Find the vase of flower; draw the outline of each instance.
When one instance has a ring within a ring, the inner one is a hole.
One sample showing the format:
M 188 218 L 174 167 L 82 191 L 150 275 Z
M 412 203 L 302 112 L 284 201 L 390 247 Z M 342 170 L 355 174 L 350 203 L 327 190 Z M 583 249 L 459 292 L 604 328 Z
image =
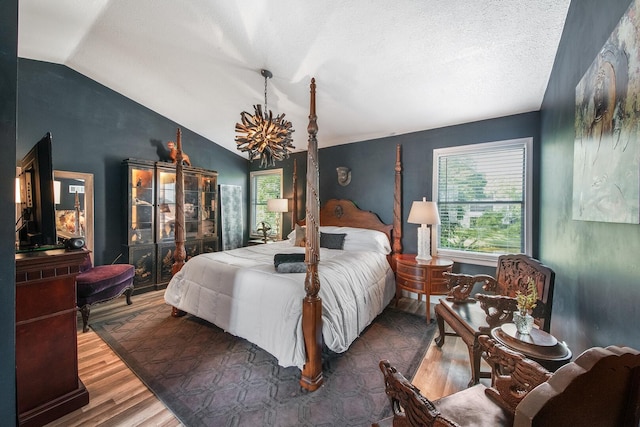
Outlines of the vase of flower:
M 529 335 L 533 327 L 534 322 L 534 318 L 530 314 L 526 313 L 519 312 L 521 311 L 517 311 L 513 313 L 513 321 L 516 327 L 517 332 L 522 335 Z
M 537 297 L 537 289 L 533 279 L 529 278 L 528 280 L 526 292 L 516 291 L 516 299 L 518 310 L 513 313 L 513 321 L 519 334 L 524 335 L 528 335 L 531 331 L 533 327 L 534 321 L 531 311 L 536 307 Z

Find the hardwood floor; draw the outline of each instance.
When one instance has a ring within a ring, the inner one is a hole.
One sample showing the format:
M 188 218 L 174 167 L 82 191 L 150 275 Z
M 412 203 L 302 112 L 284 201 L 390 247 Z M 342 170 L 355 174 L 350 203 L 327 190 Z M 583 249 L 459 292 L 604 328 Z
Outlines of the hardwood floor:
M 89 392 L 90 398 L 89 404 L 47 425 L 50 426 L 167 426 L 178 426 L 182 425 L 175 417 L 155 396 L 93 330 L 83 333 L 81 320 L 78 313 L 78 351 L 79 375 Z M 94 307 L 91 313 L 90 322 L 103 320 L 152 305 L 163 304 L 163 290 L 132 296 L 133 305 L 127 307 L 124 296 L 107 303 Z
M 82 324 L 78 314 L 78 342 L 79 376 L 89 391 L 90 399 L 89 404 L 47 425 L 50 426 L 164 426 L 168 427 L 182 425 L 174 416 L 149 390 L 93 330 L 82 334 Z M 448 337 L 442 349 L 431 343 L 412 382 L 431 400 L 465 389 L 470 376 L 467 348 L 459 338 Z M 104 320 L 151 305 L 164 304 L 163 290 L 132 296 L 132 306 L 127 306 L 123 297 L 93 308 L 89 323 Z M 399 301 L 398 307 L 406 311 L 423 315 L 425 311 L 425 303 L 409 298 L 404 298 Z

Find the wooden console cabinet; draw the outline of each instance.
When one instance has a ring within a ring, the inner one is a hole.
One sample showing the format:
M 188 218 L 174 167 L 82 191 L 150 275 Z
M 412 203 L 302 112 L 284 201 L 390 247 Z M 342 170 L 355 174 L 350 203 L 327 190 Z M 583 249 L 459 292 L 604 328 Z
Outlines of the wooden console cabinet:
M 426 318 L 427 322 L 431 322 L 430 309 L 430 295 L 442 295 L 448 292 L 446 279 L 442 276 L 443 272 L 452 272 L 453 261 L 447 259 L 434 257 L 428 261 L 424 261 L 416 260 L 416 254 L 400 254 L 396 259 L 397 264 L 396 273 L 396 303 L 402 296 L 402 291 L 404 290 L 417 293 L 419 295 L 425 295 L 426 299 Z
M 78 376 L 76 294 L 76 284 L 75 279 L 85 255 L 85 250 L 67 251 L 63 249 L 47 250 L 16 254 L 16 375 L 18 426 L 41 426 L 89 403 L 89 394 Z

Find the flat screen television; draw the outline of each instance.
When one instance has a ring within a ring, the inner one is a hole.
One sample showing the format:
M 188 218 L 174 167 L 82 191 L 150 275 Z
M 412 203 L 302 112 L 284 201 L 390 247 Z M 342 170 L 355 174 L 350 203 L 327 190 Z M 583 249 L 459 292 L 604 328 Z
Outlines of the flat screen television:
M 21 160 L 20 168 L 21 217 L 19 221 L 17 232 L 19 241 L 18 250 L 27 250 L 46 249 L 58 247 L 56 235 L 54 185 L 52 159 L 52 136 L 49 131 Z

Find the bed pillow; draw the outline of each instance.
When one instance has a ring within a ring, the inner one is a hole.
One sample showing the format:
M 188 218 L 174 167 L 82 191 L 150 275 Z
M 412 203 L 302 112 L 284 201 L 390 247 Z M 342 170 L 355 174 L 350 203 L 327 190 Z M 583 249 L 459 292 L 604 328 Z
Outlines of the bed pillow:
M 276 268 L 277 273 L 306 273 L 306 264 L 303 262 L 293 262 L 291 263 L 280 263 Z
M 304 247 L 306 242 L 306 230 L 305 226 L 301 226 L 296 223 L 295 229 L 290 232 L 287 238 L 290 243 L 295 246 Z
M 367 251 L 381 253 L 385 255 L 391 253 L 391 245 L 385 233 L 379 231 L 367 229 L 350 227 L 323 226 L 319 228 L 321 232 L 332 233 L 346 233 L 343 250 L 348 251 Z
M 294 246 L 304 247 L 306 242 L 306 228 L 297 224 L 295 226 L 295 235 Z
M 344 246 L 345 236 L 346 238 L 346 233 L 335 233 L 337 234 L 320 232 L 320 247 L 330 249 L 337 249 L 342 250 Z
M 281 264 L 293 263 L 304 262 L 305 258 L 305 253 L 278 253 L 274 255 L 274 265 L 277 269 Z

